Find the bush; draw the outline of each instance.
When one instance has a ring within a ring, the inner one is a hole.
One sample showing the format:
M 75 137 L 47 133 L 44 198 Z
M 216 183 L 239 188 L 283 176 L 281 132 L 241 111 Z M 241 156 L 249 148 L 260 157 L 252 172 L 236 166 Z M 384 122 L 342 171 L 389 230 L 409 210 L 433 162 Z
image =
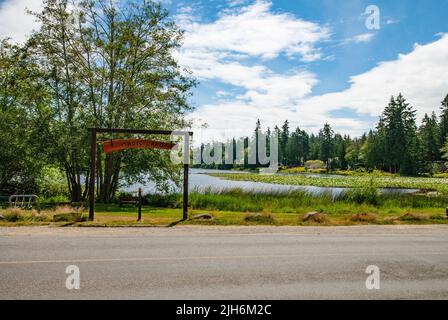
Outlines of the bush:
M 325 169 L 325 163 L 323 161 L 319 160 L 310 160 L 305 162 L 305 168 L 310 169 Z
M 58 197 L 62 197 L 66 198 L 69 193 L 66 178 L 63 173 L 59 169 L 52 167 L 45 167 L 40 174 L 40 176 L 37 180 L 37 183 L 39 191 L 39 195 L 45 198 Z

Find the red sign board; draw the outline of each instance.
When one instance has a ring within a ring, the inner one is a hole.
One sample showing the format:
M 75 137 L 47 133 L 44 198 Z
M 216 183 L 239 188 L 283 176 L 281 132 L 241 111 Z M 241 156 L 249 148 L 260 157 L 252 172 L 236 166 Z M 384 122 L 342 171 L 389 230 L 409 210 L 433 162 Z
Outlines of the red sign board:
M 175 144 L 171 142 L 164 142 L 151 140 L 137 139 L 128 139 L 124 140 L 112 140 L 104 142 L 103 145 L 105 153 L 110 153 L 123 150 L 132 149 L 155 149 L 170 150 L 174 148 Z

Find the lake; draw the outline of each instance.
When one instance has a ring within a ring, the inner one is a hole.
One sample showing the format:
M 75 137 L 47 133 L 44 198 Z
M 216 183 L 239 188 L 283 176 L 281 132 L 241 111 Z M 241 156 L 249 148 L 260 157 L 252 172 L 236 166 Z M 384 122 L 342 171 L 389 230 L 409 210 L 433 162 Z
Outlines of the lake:
M 324 193 L 330 193 L 335 197 L 348 188 L 330 187 L 302 186 L 273 184 L 257 182 L 243 181 L 234 181 L 226 180 L 208 175 L 207 173 L 221 173 L 244 174 L 248 172 L 225 170 L 194 169 L 190 169 L 189 190 L 203 192 L 206 190 L 218 191 L 222 191 L 236 188 L 240 188 L 247 191 L 252 191 L 260 193 L 281 192 L 286 192 L 295 190 L 299 190 L 309 192 L 310 194 L 317 195 Z M 130 192 L 136 191 L 141 187 L 144 194 L 156 192 L 155 184 L 151 182 L 147 184 L 134 184 L 129 187 L 122 188 L 123 191 Z M 381 193 L 398 193 L 405 194 L 417 192 L 417 189 L 383 189 Z M 173 189 L 176 187 L 172 184 Z

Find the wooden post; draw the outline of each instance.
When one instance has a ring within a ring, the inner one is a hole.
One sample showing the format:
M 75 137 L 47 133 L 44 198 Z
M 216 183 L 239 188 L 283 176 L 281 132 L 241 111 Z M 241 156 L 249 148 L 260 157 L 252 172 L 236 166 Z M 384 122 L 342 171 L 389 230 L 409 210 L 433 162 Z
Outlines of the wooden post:
M 185 133 L 184 138 L 184 167 L 183 196 L 183 219 L 184 221 L 188 219 L 188 215 L 189 193 L 189 174 L 190 152 L 190 135 Z
M 188 164 L 184 164 L 184 172 L 183 191 L 183 219 L 184 221 L 188 219 L 188 211 L 189 193 L 189 180 L 188 182 L 189 174 L 189 166 Z
M 90 174 L 89 197 L 89 221 L 94 221 L 95 207 L 95 191 L 96 163 L 97 143 L 97 139 L 96 135 L 97 133 L 95 129 L 90 129 L 91 149 L 91 153 Z
M 139 188 L 138 193 L 138 222 L 140 222 L 142 218 L 142 190 L 143 189 Z

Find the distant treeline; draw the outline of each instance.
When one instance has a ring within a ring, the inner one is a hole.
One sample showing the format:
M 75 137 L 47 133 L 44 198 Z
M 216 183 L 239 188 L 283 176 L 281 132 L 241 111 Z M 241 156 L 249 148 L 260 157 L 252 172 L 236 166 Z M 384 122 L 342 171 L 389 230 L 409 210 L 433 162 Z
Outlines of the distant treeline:
M 285 121 L 281 127 L 275 126 L 273 130 L 268 128 L 265 132 L 268 140 L 272 135 L 277 135 L 279 142 L 279 163 L 282 166 L 292 167 L 303 166 L 307 160 L 320 160 L 324 162 L 328 169 L 339 169 L 343 170 L 352 169 L 379 170 L 406 175 L 415 175 L 437 171 L 439 167 L 448 157 L 448 94 L 441 104 L 441 114 L 438 118 L 434 111 L 431 115 L 425 114 L 420 126 L 417 125 L 415 108 L 410 105 L 400 93 L 396 98 L 392 97 L 383 112 L 376 127 L 360 137 L 353 138 L 348 135 L 343 135 L 334 132 L 329 123 L 325 124 L 318 134 L 309 133 L 299 128 L 291 129 L 289 120 Z M 201 167 L 221 169 L 244 168 L 252 168 L 261 167 L 260 163 L 254 164 L 249 164 L 247 158 L 247 150 L 251 144 L 250 140 L 256 139 L 256 133 L 262 130 L 260 120 L 257 120 L 255 128 L 255 134 L 251 137 L 233 139 L 233 144 L 244 143 L 246 158 L 243 164 L 221 164 L 207 165 L 203 163 Z M 201 150 L 207 147 L 202 145 Z

